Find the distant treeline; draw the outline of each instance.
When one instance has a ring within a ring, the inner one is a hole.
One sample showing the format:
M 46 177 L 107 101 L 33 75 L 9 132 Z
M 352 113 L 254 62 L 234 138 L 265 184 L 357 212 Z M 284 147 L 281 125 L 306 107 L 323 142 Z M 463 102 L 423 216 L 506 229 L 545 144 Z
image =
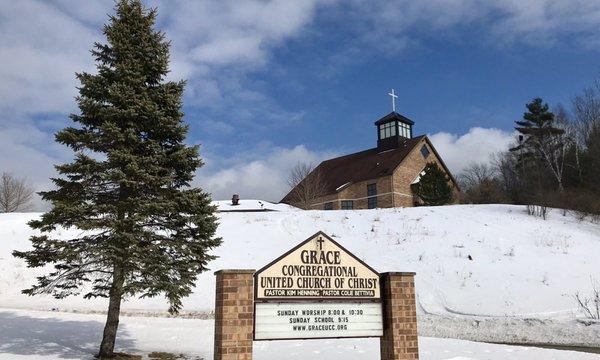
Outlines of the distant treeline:
M 552 108 L 540 98 L 533 99 L 527 106 L 523 118 L 514 122 L 518 134 L 512 146 L 504 152 L 495 155 L 486 163 L 471 164 L 458 177 L 463 189 L 461 201 L 465 203 L 506 203 L 527 205 L 530 213 L 545 217 L 547 207 L 555 207 L 575 211 L 583 217 L 590 215 L 600 219 L 600 78 L 595 84 L 574 98 L 568 108 L 561 105 Z

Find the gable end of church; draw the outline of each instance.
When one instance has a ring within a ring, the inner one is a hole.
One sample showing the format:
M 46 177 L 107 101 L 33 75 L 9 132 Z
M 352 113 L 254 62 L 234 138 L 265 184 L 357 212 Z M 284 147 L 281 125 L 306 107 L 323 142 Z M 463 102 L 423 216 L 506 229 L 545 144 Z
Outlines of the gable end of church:
M 425 135 L 413 137 L 413 121 L 395 111 L 374 122 L 377 130 L 377 147 L 370 149 L 323 161 L 297 186 L 288 193 L 280 202 L 298 206 L 301 197 L 311 193 L 316 194 L 313 199 L 303 199 L 301 207 L 308 209 L 341 209 L 345 210 L 356 209 L 407 207 L 419 205 L 421 201 L 413 195 L 412 186 L 418 179 L 420 174 L 428 163 L 435 162 L 448 174 L 456 194 L 460 191 L 458 185 L 439 154 Z

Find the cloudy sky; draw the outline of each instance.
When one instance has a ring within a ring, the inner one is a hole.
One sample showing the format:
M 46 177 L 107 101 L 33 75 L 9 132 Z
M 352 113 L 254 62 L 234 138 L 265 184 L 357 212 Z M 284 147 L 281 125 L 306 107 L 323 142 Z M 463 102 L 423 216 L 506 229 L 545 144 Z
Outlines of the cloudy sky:
M 189 144 L 199 144 L 207 166 L 198 171 L 196 182 L 219 199 L 229 198 L 235 192 L 244 196 L 278 201 L 286 190 L 285 180 L 290 167 L 299 162 L 317 162 L 326 157 L 372 148 L 376 143 L 375 120 L 392 111 L 388 91 L 394 87 L 399 95 L 398 111 L 416 122 L 414 134 L 427 133 L 454 172 L 474 161 L 485 161 L 491 153 L 503 150 L 511 140 L 512 122 L 521 116 L 525 103 L 534 97 L 542 97 L 552 105 L 568 105 L 572 97 L 591 84 L 599 72 L 600 28 L 600 1 L 594 0 L 418 0 L 378 1 L 370 0 L 264 0 L 256 1 L 228 0 L 144 1 L 159 10 L 158 25 L 172 42 L 172 79 L 188 79 L 185 100 L 186 121 L 190 124 Z M 95 71 L 89 51 L 94 41 L 104 41 L 100 30 L 114 4 L 112 0 L 5 1 L 0 3 L 0 170 L 25 178 L 38 189 L 48 188 L 55 164 L 70 160 L 73 154 L 53 142 L 53 133 L 69 123 L 67 115 L 76 110 L 73 98 L 76 93 L 75 71 Z

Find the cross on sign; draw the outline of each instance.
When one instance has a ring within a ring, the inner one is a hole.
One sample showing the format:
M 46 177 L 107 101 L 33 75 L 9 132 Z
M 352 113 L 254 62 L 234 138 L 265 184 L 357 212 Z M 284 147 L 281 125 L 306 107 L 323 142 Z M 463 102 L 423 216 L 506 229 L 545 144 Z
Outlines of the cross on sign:
M 395 90 L 393 89 L 390 91 L 392 92 L 387 94 L 392 98 L 392 105 L 394 113 L 396 111 L 395 102 L 395 100 L 399 97 L 395 94 Z
M 317 241 L 319 249 L 320 250 L 322 250 L 322 245 L 324 241 L 320 236 L 319 239 Z

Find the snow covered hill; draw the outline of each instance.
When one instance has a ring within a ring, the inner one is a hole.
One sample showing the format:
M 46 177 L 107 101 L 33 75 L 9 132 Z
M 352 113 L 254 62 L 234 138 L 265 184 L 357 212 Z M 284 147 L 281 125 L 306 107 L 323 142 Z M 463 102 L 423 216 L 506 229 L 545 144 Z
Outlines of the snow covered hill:
M 220 257 L 211 264 L 211 269 L 236 268 L 258 269 L 318 230 L 322 230 L 379 271 L 415 271 L 421 331 L 431 335 L 481 339 L 460 325 L 502 327 L 511 321 L 525 328 L 535 319 L 552 331 L 552 326 L 568 326 L 573 337 L 585 338 L 582 344 L 600 344 L 600 332 L 573 321 L 580 315 L 573 297 L 576 292 L 587 293 L 591 290 L 590 277 L 600 278 L 600 225 L 577 219 L 554 209 L 546 221 L 526 214 L 523 207 L 503 205 L 456 206 L 352 211 L 288 211 L 245 213 L 220 213 L 219 236 L 223 237 L 223 245 L 214 252 Z M 85 300 L 80 297 L 58 300 L 48 297 L 28 297 L 20 294 L 20 290 L 32 283 L 40 270 L 27 269 L 22 261 L 12 258 L 11 250 L 29 248 L 28 238 L 32 233 L 25 223 L 40 214 L 0 214 L 0 308 L 53 309 L 87 311 L 103 311 L 107 307 L 104 300 Z M 186 312 L 210 311 L 214 304 L 214 274 L 206 273 L 199 278 L 195 292 L 183 302 Z M 166 302 L 160 298 L 142 300 L 130 299 L 122 307 L 128 311 L 160 312 L 166 310 Z M 525 341 L 536 342 L 536 336 L 518 335 Z M 512 339 L 494 337 L 486 340 L 508 341 Z M 61 231 L 61 236 L 68 236 L 71 231 Z
M 280 203 L 274 203 L 266 201 L 261 200 L 249 199 L 241 199 L 237 205 L 233 205 L 231 200 L 221 200 L 213 201 L 212 205 L 216 206 L 217 210 L 220 212 L 250 212 L 273 211 L 299 211 L 300 209 L 294 207 L 286 204 Z

